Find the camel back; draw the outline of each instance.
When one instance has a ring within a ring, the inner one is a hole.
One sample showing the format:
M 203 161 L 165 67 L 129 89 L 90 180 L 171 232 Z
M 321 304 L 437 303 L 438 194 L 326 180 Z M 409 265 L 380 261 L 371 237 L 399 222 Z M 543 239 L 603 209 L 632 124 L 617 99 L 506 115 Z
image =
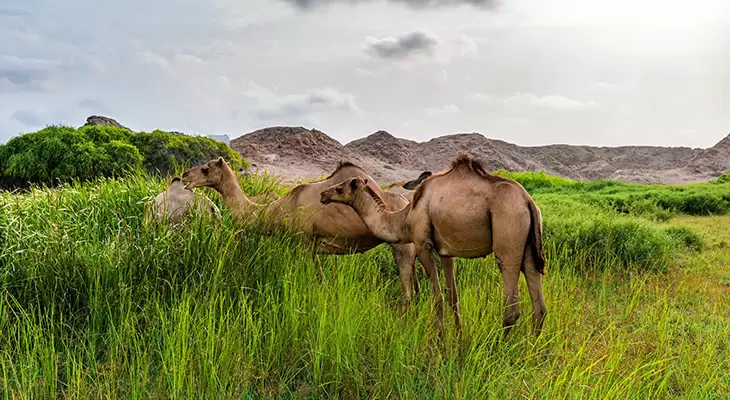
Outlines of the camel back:
M 424 180 L 415 190 L 412 203 L 414 208 L 422 197 L 427 183 L 437 177 L 446 175 L 454 171 L 463 171 L 477 176 L 484 179 L 490 183 L 503 182 L 510 182 L 517 183 L 516 181 L 487 172 L 481 161 L 473 157 L 472 155 L 465 151 L 460 153 L 447 170 L 432 175 Z

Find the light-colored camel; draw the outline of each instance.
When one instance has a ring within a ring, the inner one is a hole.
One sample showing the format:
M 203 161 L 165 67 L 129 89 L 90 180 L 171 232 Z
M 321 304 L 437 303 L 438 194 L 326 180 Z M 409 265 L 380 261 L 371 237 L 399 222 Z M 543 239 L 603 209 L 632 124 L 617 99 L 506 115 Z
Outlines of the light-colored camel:
M 258 228 L 265 232 L 272 232 L 293 227 L 293 231 L 302 233 L 305 240 L 312 243 L 315 254 L 336 254 L 361 253 L 376 247 L 384 242 L 373 234 L 358 215 L 351 207 L 344 205 L 325 206 L 320 201 L 320 192 L 333 184 L 349 178 L 358 177 L 368 180 L 372 190 L 391 204 L 394 210 L 404 207 L 408 202 L 403 196 L 381 190 L 370 176 L 359 167 L 349 162 L 340 162 L 334 172 L 323 180 L 296 186 L 291 191 L 272 202 L 258 205 L 245 196 L 234 173 L 222 157 L 188 169 L 183 175 L 183 181 L 188 189 L 205 186 L 214 188 L 222 195 L 224 202 L 235 218 L 246 222 L 262 216 L 263 224 Z M 398 244 L 390 246 L 398 269 L 404 295 L 400 313 L 405 312 L 412 298 L 414 291 L 418 290 L 417 280 L 413 279 L 415 268 L 415 246 L 411 244 Z M 321 268 L 317 262 L 319 275 L 323 277 Z
M 386 208 L 387 201 L 373 190 L 366 179 L 359 177 L 350 178 L 323 191 L 321 197 L 322 204 L 339 203 L 352 206 L 376 236 L 389 243 L 415 243 L 417 254 L 431 280 L 433 297 L 437 312 L 439 327 L 443 329 L 443 301 L 433 250 L 440 255 L 446 280 L 449 301 L 454 313 L 456 326 L 460 329 L 459 297 L 455 281 L 453 257 L 468 258 L 482 258 L 494 252 L 503 280 L 504 299 L 506 304 L 503 321 L 505 337 L 520 315 L 518 300 L 518 283 L 520 271 L 524 274 L 532 302 L 534 332 L 539 336 L 547 310 L 542 289 L 542 275 L 546 273 L 542 241 L 542 218 L 540 210 L 522 186 L 513 180 L 487 173 L 481 163 L 466 153 L 461 153 L 447 171 L 429 177 L 417 187 L 413 202 L 395 213 Z
M 203 195 L 197 194 L 191 190 L 187 189 L 179 177 L 175 177 L 166 191 L 159 194 L 151 201 L 146 206 L 144 221 L 145 223 L 149 222 L 153 219 L 166 219 L 171 222 L 176 223 L 182 221 L 186 214 L 190 212 L 194 209 L 200 214 L 219 215 L 220 212 L 218 208 L 210 199 Z
M 402 195 L 410 202 L 412 201 L 415 190 L 420 183 L 424 180 L 433 174 L 429 171 L 424 171 L 418 178 L 401 184 L 397 183 L 393 183 L 387 186 L 385 190 L 390 192 L 397 193 Z

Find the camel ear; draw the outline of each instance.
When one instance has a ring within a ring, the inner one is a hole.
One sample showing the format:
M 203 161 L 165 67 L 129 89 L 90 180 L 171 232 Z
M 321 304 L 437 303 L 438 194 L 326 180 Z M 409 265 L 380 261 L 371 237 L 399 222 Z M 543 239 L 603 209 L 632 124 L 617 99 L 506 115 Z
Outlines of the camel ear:
M 217 165 L 218 167 L 222 167 L 224 159 L 222 158 L 224 157 L 219 157 L 217 161 Z
M 358 179 L 352 179 L 350 182 L 350 188 L 354 190 L 355 189 L 357 188 L 358 184 Z
M 363 185 L 367 185 L 368 183 L 368 179 L 364 179 L 363 183 L 365 184 Z

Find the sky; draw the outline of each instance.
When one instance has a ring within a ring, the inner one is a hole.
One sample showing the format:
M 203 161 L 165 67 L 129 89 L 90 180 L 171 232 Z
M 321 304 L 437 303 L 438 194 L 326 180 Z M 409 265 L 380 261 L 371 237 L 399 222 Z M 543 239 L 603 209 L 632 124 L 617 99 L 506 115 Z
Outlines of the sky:
M 485 136 L 527 146 L 560 143 L 608 146 L 643 145 L 710 147 L 730 133 L 730 0 L 327 0 L 63 0 L 0 1 L 0 144 L 16 135 L 58 124 L 81 126 L 91 114 L 109 116 L 136 131 L 173 130 L 194 134 L 227 134 L 232 138 L 268 126 L 300 126 L 322 130 L 343 144 L 383 129 L 398 137 L 421 141 L 448 134 L 479 132 Z

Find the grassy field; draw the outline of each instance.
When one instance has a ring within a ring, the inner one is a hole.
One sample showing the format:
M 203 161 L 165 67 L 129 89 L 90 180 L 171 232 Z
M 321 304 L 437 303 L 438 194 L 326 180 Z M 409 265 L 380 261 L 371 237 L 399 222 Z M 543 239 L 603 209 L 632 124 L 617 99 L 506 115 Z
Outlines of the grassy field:
M 108 398 L 131 399 L 164 398 L 369 398 L 515 398 L 546 399 L 571 398 L 678 398 L 725 399 L 730 391 L 730 215 L 730 183 L 680 186 L 635 185 L 606 182 L 574 182 L 537 174 L 514 174 L 532 193 L 544 215 L 548 272 L 544 282 L 548 313 L 541 338 L 530 336 L 530 304 L 523 278 L 519 284 L 522 316 L 506 341 L 500 342 L 502 305 L 501 278 L 492 256 L 484 260 L 456 260 L 464 333 L 457 342 L 449 308 L 446 314 L 447 340 L 441 348 L 431 309 L 429 282 L 421 275 L 421 293 L 403 319 L 396 318 L 401 291 L 389 251 L 384 245 L 365 254 L 323 258 L 327 282 L 320 282 L 308 252 L 290 238 L 258 236 L 233 223 L 225 210 L 221 221 L 193 217 L 181 226 L 141 224 L 146 199 L 164 190 L 164 182 L 152 179 L 101 180 L 54 189 L 36 189 L 24 194 L 0 193 L 0 378 L 3 398 Z M 260 177 L 244 183 L 248 194 L 283 189 Z M 222 207 L 218 196 L 206 191 Z

